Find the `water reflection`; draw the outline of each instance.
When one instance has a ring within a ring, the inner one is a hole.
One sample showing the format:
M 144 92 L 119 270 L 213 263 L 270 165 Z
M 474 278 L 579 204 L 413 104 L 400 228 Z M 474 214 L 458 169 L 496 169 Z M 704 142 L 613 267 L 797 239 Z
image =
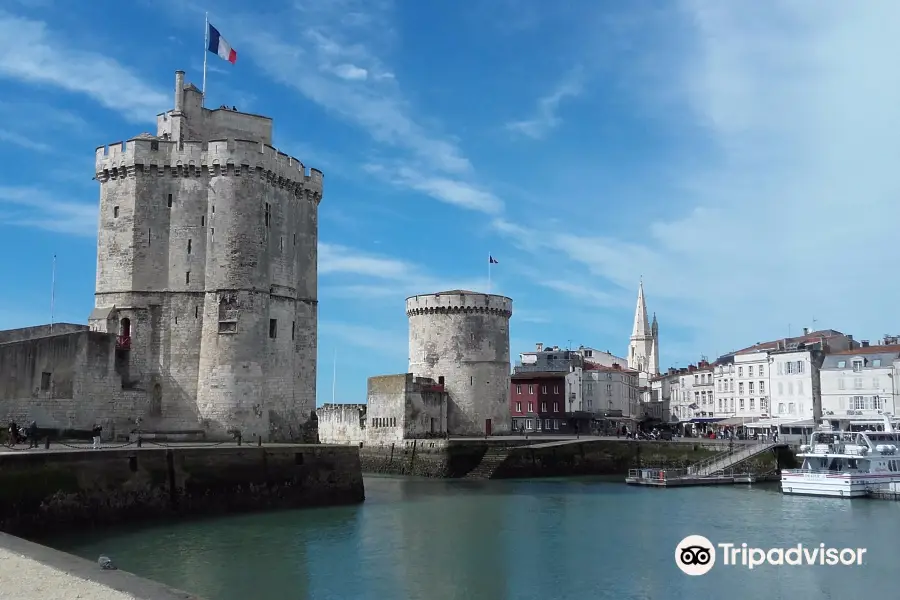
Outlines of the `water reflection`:
M 900 503 L 782 496 L 777 489 L 753 490 L 738 487 L 650 490 L 590 481 L 557 480 L 477 483 L 389 478 L 367 478 L 367 502 L 362 506 L 241 516 L 57 541 L 93 561 L 101 554 L 111 555 L 120 567 L 196 593 L 211 600 L 324 599 L 528 600 L 601 598 L 662 600 L 689 597 L 718 597 L 724 590 L 735 600 L 764 596 L 769 600 L 814 596 L 823 600 L 844 598 L 861 589 L 887 596 L 893 592 L 894 548 L 900 529 L 897 518 Z M 715 567 L 706 577 L 685 577 L 674 565 L 675 544 L 689 534 L 765 548 L 802 544 L 868 548 L 867 563 L 858 568 L 798 567 L 747 569 Z

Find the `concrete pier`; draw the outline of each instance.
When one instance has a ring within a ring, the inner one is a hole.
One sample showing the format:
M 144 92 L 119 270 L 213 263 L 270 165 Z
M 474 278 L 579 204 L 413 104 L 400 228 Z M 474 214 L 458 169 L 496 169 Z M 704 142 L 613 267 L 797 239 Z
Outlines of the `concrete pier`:
M 96 600 L 203 600 L 199 597 L 120 570 L 102 570 L 99 564 L 0 532 L 0 597 L 21 600 L 70 600 L 77 598 Z

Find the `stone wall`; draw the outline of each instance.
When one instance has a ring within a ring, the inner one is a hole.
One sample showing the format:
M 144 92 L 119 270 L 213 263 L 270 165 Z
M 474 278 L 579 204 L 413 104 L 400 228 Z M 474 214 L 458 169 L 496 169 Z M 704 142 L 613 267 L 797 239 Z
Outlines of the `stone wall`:
M 314 445 L 279 445 L 258 447 L 132 448 L 97 452 L 77 451 L 0 454 L 0 530 L 26 537 L 93 525 L 128 523 L 155 517 L 222 514 L 249 510 L 349 504 L 364 501 L 364 491 L 358 448 Z
M 366 424 L 367 404 L 326 404 L 317 409 L 319 438 L 321 443 L 328 444 L 351 444 L 355 445 L 366 442 Z
M 103 423 L 106 436 L 114 435 L 116 431 L 127 432 L 133 427 L 135 418 L 144 415 L 148 408 L 148 398 L 142 390 L 122 390 L 122 379 L 115 369 L 115 336 L 83 329 L 75 332 L 0 344 L 0 417 L 6 421 L 13 419 L 22 424 L 35 420 L 41 429 L 89 429 L 97 420 Z
M 28 340 L 36 338 L 67 333 L 72 333 L 82 331 L 88 329 L 86 325 L 66 323 L 56 323 L 52 325 L 47 324 L 43 325 L 21 328 L 6 330 L 0 330 L 0 344 Z
M 533 448 L 534 441 L 497 439 L 480 441 L 413 440 L 402 443 L 363 447 L 359 452 L 363 471 L 371 473 L 447 478 L 463 477 L 478 465 L 489 447 L 506 447 L 510 453 L 494 474 L 494 478 L 517 478 L 602 475 L 625 477 L 629 469 L 644 467 L 683 468 L 729 449 L 727 443 L 636 442 L 623 440 L 585 440 L 578 443 Z M 776 453 L 767 453 L 742 465 L 737 471 L 767 472 L 777 467 L 790 467 L 792 454 L 788 449 Z
M 510 361 L 509 354 L 509 320 L 512 313 L 512 300 L 507 297 L 457 290 L 449 292 L 413 296 L 406 300 L 406 311 L 409 322 L 409 372 L 418 377 L 428 377 L 445 386 L 449 399 L 447 428 L 451 435 L 484 435 L 489 420 L 492 433 L 508 433 L 511 429 L 509 402 Z

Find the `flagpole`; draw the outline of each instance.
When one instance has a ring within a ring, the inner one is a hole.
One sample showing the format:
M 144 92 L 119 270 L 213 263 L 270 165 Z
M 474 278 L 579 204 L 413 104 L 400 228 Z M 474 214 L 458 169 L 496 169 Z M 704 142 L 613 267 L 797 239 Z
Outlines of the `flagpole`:
M 52 335 L 54 320 L 55 298 L 55 282 L 56 260 L 56 256 L 54 253 L 52 263 L 51 286 L 50 313 L 50 332 Z
M 208 46 L 209 48 L 209 31 L 208 12 L 206 12 L 205 21 L 204 46 L 204 53 L 203 68 L 202 83 L 201 106 L 205 105 L 206 86 L 207 74 Z
M 492 293 L 491 292 L 492 284 L 491 278 L 492 264 L 493 264 L 492 255 L 489 254 L 488 280 L 488 294 Z

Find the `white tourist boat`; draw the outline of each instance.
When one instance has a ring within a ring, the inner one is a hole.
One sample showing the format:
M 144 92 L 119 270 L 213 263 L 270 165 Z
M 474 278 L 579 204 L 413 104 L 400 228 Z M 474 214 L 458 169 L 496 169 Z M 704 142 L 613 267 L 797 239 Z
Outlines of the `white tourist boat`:
M 870 488 L 900 481 L 900 456 L 897 451 L 900 444 L 900 433 L 894 430 L 889 419 L 884 416 L 884 431 L 834 431 L 828 426 L 814 432 L 811 437 L 810 444 L 801 446 L 798 456 L 803 461 L 800 469 L 781 470 L 782 493 L 789 494 L 844 497 L 865 497 Z

